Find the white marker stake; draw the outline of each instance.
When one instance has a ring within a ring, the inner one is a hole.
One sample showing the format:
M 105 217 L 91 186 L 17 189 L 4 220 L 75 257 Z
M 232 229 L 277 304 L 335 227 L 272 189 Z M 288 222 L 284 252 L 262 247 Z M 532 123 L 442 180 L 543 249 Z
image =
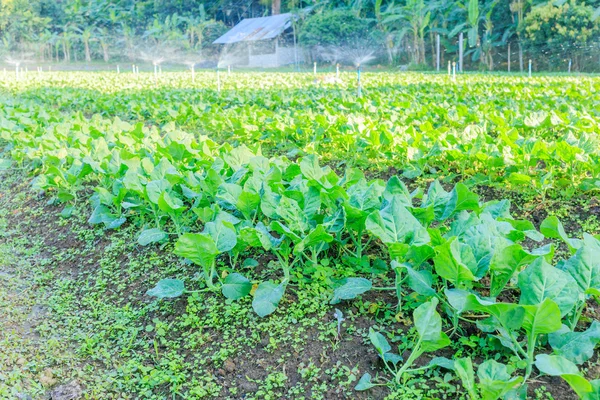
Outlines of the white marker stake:
M 192 79 L 192 83 L 195 83 L 195 67 L 193 64 L 191 67 Z
M 135 65 L 132 65 L 132 73 L 135 74 L 136 72 L 136 70 Z
M 227 69 L 228 75 L 228 77 L 231 73 L 231 67 L 232 66 L 228 65 L 228 71 Z
M 452 76 L 454 81 L 456 81 L 456 62 L 453 62 L 452 65 Z
M 530 79 L 532 75 L 532 61 L 533 60 L 529 59 L 529 64 L 528 75 Z
M 316 77 L 317 71 L 317 64 L 318 63 L 314 62 L 313 67 L 313 73 Z
M 568 67 L 568 71 L 569 75 L 571 73 L 571 69 L 572 61 L 573 60 L 569 59 Z
M 339 69 L 339 63 L 337 63 L 336 66 L 336 78 L 339 79 L 340 70 Z
M 117 65 L 117 73 L 120 73 L 120 67 L 121 66 Z
M 448 76 L 452 75 L 451 74 L 451 63 L 452 62 L 448 61 Z

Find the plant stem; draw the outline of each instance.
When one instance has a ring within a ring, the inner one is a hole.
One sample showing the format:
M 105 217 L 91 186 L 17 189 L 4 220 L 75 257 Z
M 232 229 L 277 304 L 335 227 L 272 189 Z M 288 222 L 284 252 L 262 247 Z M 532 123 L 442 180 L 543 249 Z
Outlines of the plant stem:
M 411 353 L 411 354 L 407 360 L 403 365 L 396 373 L 395 379 L 397 384 L 400 385 L 400 381 L 405 372 L 407 371 L 412 364 L 421 354 L 421 348 L 420 350 L 422 340 L 420 337 L 417 343 Z

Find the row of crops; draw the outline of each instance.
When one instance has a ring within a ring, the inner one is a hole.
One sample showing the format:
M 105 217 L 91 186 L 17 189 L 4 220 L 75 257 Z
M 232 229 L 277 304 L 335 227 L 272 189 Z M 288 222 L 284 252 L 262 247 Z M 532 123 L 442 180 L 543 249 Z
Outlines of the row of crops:
M 409 356 L 397 355 L 383 333 L 371 329 L 369 339 L 382 360 L 383 370 L 375 377 L 364 373 L 355 390 L 367 390 L 376 385 L 399 385 L 416 372 L 430 367 L 450 370 L 458 376 L 472 399 L 525 398 L 529 380 L 537 373 L 563 377 L 581 398 L 600 399 L 600 380 L 587 379 L 585 372 L 600 339 L 600 323 L 581 316 L 600 295 L 600 240 L 592 235 L 571 238 L 557 217 L 547 217 L 538 228 L 530 221 L 513 218 L 507 198 L 483 202 L 472 187 L 474 183 L 495 184 L 569 195 L 592 191 L 599 185 L 598 117 L 594 106 L 600 83 L 592 79 L 488 77 L 468 76 L 455 83 L 442 76 L 372 74 L 366 81 L 362 98 L 355 99 L 349 76 L 345 85 L 314 87 L 310 76 L 275 74 L 233 74 L 218 93 L 208 72 L 196 91 L 181 74 L 163 74 L 157 84 L 151 77 L 126 77 L 115 74 L 55 74 L 20 82 L 3 82 L 11 93 L 0 107 L 0 139 L 4 147 L 3 169 L 26 168 L 32 171 L 34 189 L 45 191 L 63 206 L 61 215 L 68 218 L 76 202 L 90 203 L 89 222 L 115 230 L 127 223 L 139 227 L 139 246 L 163 246 L 198 266 L 202 281 L 169 278 L 148 283 L 149 295 L 163 299 L 198 291 L 215 292 L 233 301 L 252 296 L 252 307 L 261 318 L 273 313 L 296 281 L 315 280 L 330 288 L 332 305 L 370 292 L 389 291 L 400 314 L 406 297 L 411 297 L 413 330 Z M 424 353 L 436 353 L 467 328 L 495 344 L 498 354 L 487 360 L 435 357 L 426 365 L 417 361 Z M 254 255 L 268 255 L 280 270 L 268 280 L 256 280 Z M 366 164 L 390 178 L 377 180 L 364 173 Z M 340 276 L 334 265 L 346 265 L 353 273 Z M 566 250 L 566 257 L 556 257 L 557 245 Z M 422 176 L 445 178 L 430 180 L 406 181 Z M 385 173 L 391 165 L 402 175 Z
M 364 85 L 365 95 L 357 100 L 352 75 L 344 76 L 345 83 L 338 85 L 315 83 L 311 75 L 265 74 L 234 74 L 223 78 L 222 90 L 217 92 L 214 73 L 202 73 L 194 85 L 186 74 L 161 75 L 157 83 L 151 75 L 134 78 L 116 74 L 87 74 L 74 79 L 69 75 L 35 76 L 27 82 L 11 81 L 7 83 L 8 89 L 18 93 L 17 113 L 25 106 L 41 124 L 54 111 L 121 118 L 127 121 L 141 121 L 162 126 L 171 123 L 186 131 L 203 133 L 220 142 L 260 144 L 266 154 L 318 154 L 325 162 L 333 161 L 338 167 L 355 166 L 370 170 L 401 169 L 403 176 L 409 179 L 430 174 L 492 185 L 532 188 L 544 195 L 549 190 L 571 193 L 574 189 L 591 190 L 600 188 L 597 124 L 600 117 L 596 93 L 600 88 L 600 82 L 594 78 L 543 77 L 531 79 L 520 77 L 463 76 L 456 82 L 445 76 L 433 75 L 429 76 L 380 74 L 367 75 Z

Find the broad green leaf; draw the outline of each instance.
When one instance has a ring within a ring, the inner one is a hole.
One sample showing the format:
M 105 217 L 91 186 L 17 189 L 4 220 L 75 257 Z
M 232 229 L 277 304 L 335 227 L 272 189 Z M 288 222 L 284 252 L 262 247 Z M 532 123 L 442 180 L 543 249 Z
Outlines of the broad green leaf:
M 391 351 L 391 347 L 389 343 L 385 337 L 380 333 L 373 330 L 373 328 L 369 328 L 369 338 L 372 344 L 375 348 L 382 359 L 385 354 Z
M 171 185 L 170 185 L 168 181 L 164 179 L 157 180 L 151 181 L 147 183 L 145 188 L 147 197 L 151 202 L 158 205 L 159 199 L 162 193 L 169 189 Z
M 257 212 L 258 212 L 261 198 L 258 194 L 249 192 L 244 190 L 240 195 L 236 204 L 236 208 L 243 214 L 246 219 L 252 220 Z
M 245 277 L 238 273 L 231 273 L 224 279 L 222 287 L 222 293 L 226 298 L 236 300 L 241 298 L 249 294 L 252 289 L 252 283 Z
M 406 207 L 412 207 L 412 199 L 409 191 L 404 183 L 396 176 L 392 176 L 387 182 L 385 189 L 383 193 L 383 197 L 388 201 L 392 201 L 393 196 L 398 196 L 402 201 L 403 205 Z
M 516 386 L 522 382 L 523 378 L 519 377 L 511 378 L 507 366 L 494 360 L 487 360 L 479 365 L 477 372 L 477 375 L 479 379 L 479 386 L 480 395 L 483 400 L 495 400 L 501 398 Z
M 418 271 L 413 269 L 410 265 L 404 263 L 399 265 L 399 267 L 406 269 L 407 273 L 408 285 L 412 290 L 419 294 L 426 296 L 433 296 L 437 293 L 432 287 L 433 279 L 432 275 L 429 271 L 423 270 Z
M 470 398 L 474 400 L 479 399 L 479 397 L 477 394 L 475 383 L 475 376 L 471 359 L 469 358 L 460 358 L 455 360 L 454 369 L 459 378 L 461 379 L 463 386 L 469 394 Z
M 365 373 L 360 379 L 354 389 L 358 391 L 362 391 L 367 390 L 375 386 L 371 381 L 372 379 L 371 375 L 369 373 Z
M 567 374 L 579 375 L 580 373 L 576 365 L 572 362 L 562 356 L 542 354 L 537 354 L 535 361 L 535 365 L 539 371 L 545 374 L 553 376 L 559 376 Z
M 179 238 L 175 245 L 174 252 L 177 255 L 188 259 L 195 263 L 204 267 L 208 267 L 212 266 L 219 251 L 213 239 L 208 234 L 186 233 Z
M 540 334 L 546 334 L 558 331 L 561 327 L 561 316 L 559 307 L 553 300 L 546 298 L 542 303 L 535 305 L 530 305 L 522 306 L 525 311 L 523 319 L 523 327 L 527 332 L 536 336 Z
M 366 229 L 386 244 L 401 243 L 419 246 L 420 245 L 428 244 L 430 240 L 428 232 L 402 204 L 401 199 L 397 196 L 393 196 L 391 202 L 381 210 L 370 213 L 366 220 Z
M 317 155 L 310 154 L 303 157 L 300 163 L 300 169 L 303 175 L 309 180 L 320 182 L 324 174 L 323 169 L 319 165 L 319 161 Z
M 220 253 L 229 251 L 234 248 L 237 242 L 237 235 L 235 229 L 231 223 L 223 221 L 216 222 L 209 222 L 205 224 L 204 231 L 205 234 L 210 235 L 216 246 L 218 251 Z
M 579 287 L 581 298 L 585 298 L 584 294 L 589 292 L 590 289 L 600 289 L 600 241 L 588 234 L 584 234 L 583 246 L 578 250 L 575 255 L 568 259 L 564 264 L 563 268 L 567 273 L 573 277 Z
M 308 218 L 296 201 L 288 197 L 282 196 L 277 209 L 277 214 L 283 218 L 291 230 L 298 233 L 308 231 L 310 228 Z
M 253 309 L 260 317 L 264 317 L 274 312 L 276 309 L 285 291 L 285 285 L 281 284 L 277 285 L 269 281 L 260 283 L 256 290 L 252 304 Z
M 567 315 L 574 307 L 578 299 L 578 289 L 577 284 L 573 278 L 567 273 L 556 268 L 549 264 L 543 258 L 538 258 L 519 274 L 519 279 L 518 284 L 521 291 L 520 304 L 529 305 L 533 305 L 541 303 L 547 298 L 551 299 L 559 306 L 562 316 Z
M 446 334 L 442 330 L 442 323 L 440 315 L 437 313 L 436 308 L 438 304 L 438 299 L 435 297 L 416 308 L 413 314 L 414 323 L 420 338 L 423 351 L 430 352 L 448 346 L 450 341 Z
M 545 237 L 550 238 L 560 239 L 566 243 L 572 253 L 576 251 L 582 245 L 581 240 L 569 238 L 565 231 L 563 226 L 556 216 L 549 216 L 544 220 L 540 226 L 540 231 Z
M 532 261 L 535 257 L 530 255 L 524 250 L 520 244 L 513 244 L 496 250 L 492 256 L 490 263 L 490 295 L 495 297 L 501 292 L 517 270 L 520 267 Z
M 512 303 L 497 303 L 493 301 L 482 299 L 473 294 L 463 290 L 454 289 L 445 290 L 445 294 L 452 307 L 456 309 L 458 313 L 463 313 L 466 311 L 476 311 L 489 314 L 502 324 L 502 327 L 509 329 L 517 329 L 522 326 L 525 313 L 524 306 Z
M 433 367 L 437 366 L 450 370 L 454 370 L 455 368 L 454 360 L 449 359 L 445 357 L 433 357 L 428 364 L 429 367 Z
M 178 212 L 186 208 L 184 204 L 183 204 L 182 200 L 166 191 L 165 191 L 160 194 L 158 201 L 158 205 L 161 210 L 168 213 Z
M 306 249 L 324 244 L 325 243 L 329 243 L 333 240 L 333 236 L 327 232 L 323 225 L 320 224 L 314 229 L 298 243 L 294 246 L 294 254 L 300 254 Z
M 463 183 L 458 183 L 453 189 L 450 194 L 449 200 L 439 220 L 446 220 L 454 214 L 464 210 L 479 210 L 479 199 L 478 195 L 470 191 Z
M 466 282 L 474 281 L 476 279 L 473 273 L 476 268 L 476 262 L 470 247 L 459 242 L 456 238 L 454 238 L 435 248 L 437 254 L 434 258 L 435 271 L 441 277 L 448 280 L 455 285 L 460 285 Z
M 175 298 L 181 296 L 185 291 L 184 282 L 178 279 L 164 279 L 159 281 L 155 287 L 147 291 L 146 294 L 150 296 L 157 297 L 161 299 L 166 298 Z
M 569 360 L 561 356 L 542 354 L 536 355 L 535 364 L 536 368 L 542 373 L 552 376 L 561 376 L 572 388 L 580 398 L 592 400 L 598 398 L 597 396 L 600 392 L 597 387 L 583 377 L 575 364 Z
M 341 300 L 346 300 L 355 298 L 357 296 L 370 290 L 372 286 L 372 284 L 370 280 L 363 278 L 359 278 L 351 277 L 349 278 L 343 278 L 340 283 L 342 283 L 334 291 L 334 296 L 330 303 L 331 304 L 337 304 Z
M 145 246 L 151 243 L 154 243 L 162 241 L 167 238 L 167 234 L 159 228 L 153 228 L 142 231 L 137 240 L 140 245 Z
M 235 208 L 241 195 L 242 195 L 243 189 L 241 186 L 233 183 L 223 183 L 217 188 L 216 198 L 221 203 L 219 203 L 223 208 L 231 210 L 231 209 Z
M 582 332 L 572 332 L 570 329 L 563 325 L 561 329 L 548 335 L 548 340 L 553 349 L 556 354 L 564 357 L 577 364 L 581 364 L 593 357 L 595 347 L 600 341 L 600 322 L 594 320 L 590 327 L 586 330 Z

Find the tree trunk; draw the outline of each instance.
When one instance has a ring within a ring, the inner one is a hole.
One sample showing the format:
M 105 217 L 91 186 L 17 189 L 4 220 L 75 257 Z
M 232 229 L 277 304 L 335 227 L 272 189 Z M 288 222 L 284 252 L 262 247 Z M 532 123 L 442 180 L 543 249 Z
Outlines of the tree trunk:
M 89 40 L 84 40 L 85 59 L 86 62 L 91 62 L 91 57 L 89 45 Z
M 422 64 L 426 64 L 426 60 L 425 43 L 424 36 L 421 36 L 420 39 L 420 44 L 421 62 Z
M 440 70 L 441 63 L 440 62 L 440 35 L 438 34 L 436 34 L 436 69 L 438 73 Z
M 108 46 L 106 42 L 105 41 L 101 41 L 101 45 L 103 52 L 103 58 L 105 62 L 108 62 L 109 60 Z
M 520 70 L 521 74 L 524 70 L 523 59 L 523 54 L 522 47 L 520 39 L 518 43 L 519 51 L 519 62 Z
M 272 15 L 279 15 L 281 10 L 281 0 L 272 0 Z
M 464 37 L 463 32 L 460 32 L 459 37 L 459 71 L 462 72 L 463 72 L 463 44 L 464 40 L 463 39 Z

